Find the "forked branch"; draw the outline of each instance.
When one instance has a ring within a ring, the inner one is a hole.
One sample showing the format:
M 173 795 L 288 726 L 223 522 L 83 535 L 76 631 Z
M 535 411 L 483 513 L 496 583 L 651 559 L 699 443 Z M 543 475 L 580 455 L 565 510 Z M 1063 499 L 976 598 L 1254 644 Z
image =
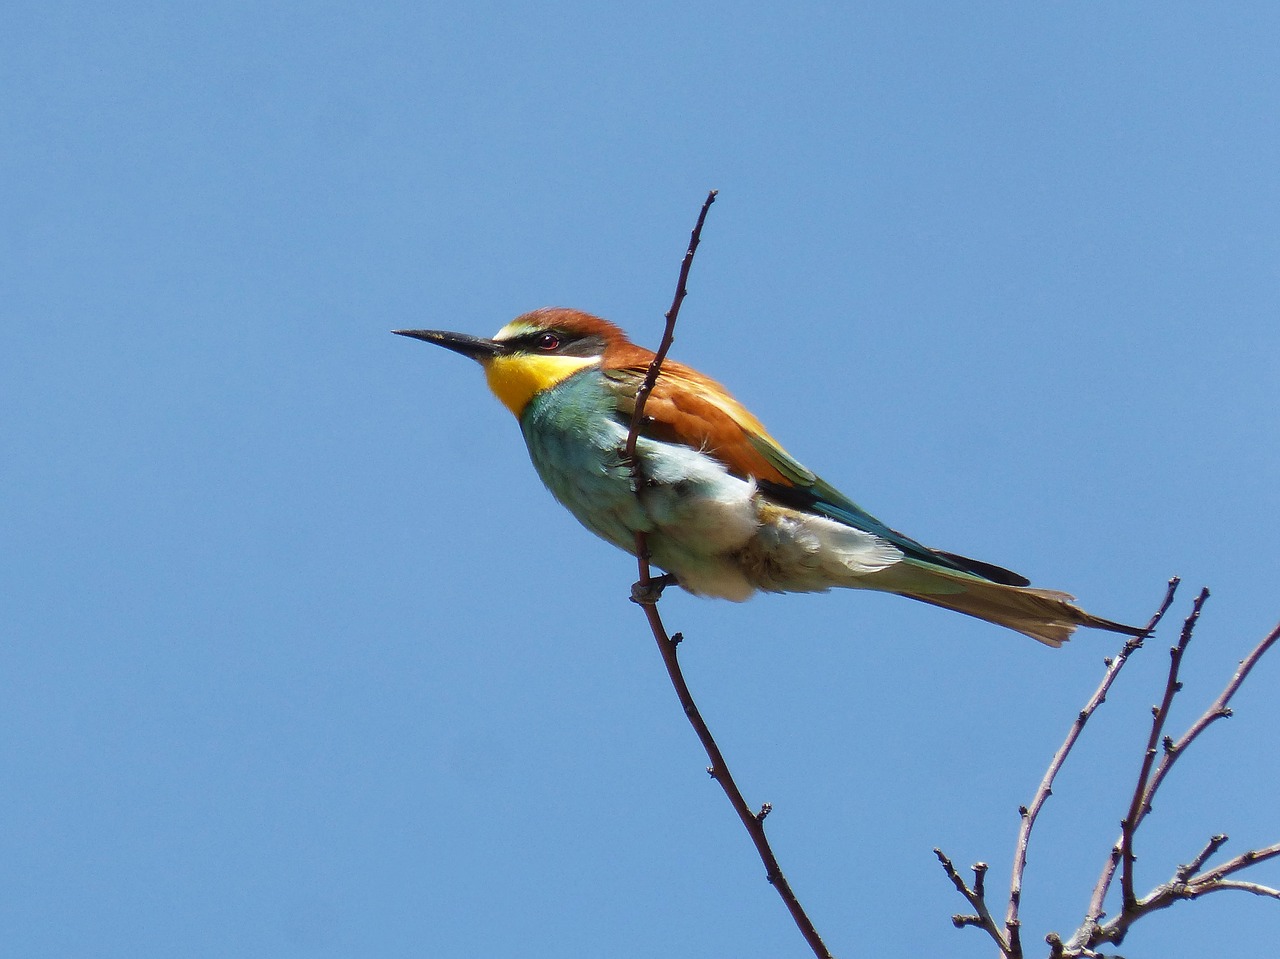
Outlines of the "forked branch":
M 1235 890 L 1280 900 L 1280 890 L 1231 876 L 1256 864 L 1280 856 L 1280 843 L 1248 851 L 1209 869 L 1206 865 L 1228 841 L 1225 835 L 1213 835 L 1194 858 L 1178 868 L 1171 878 L 1140 898 L 1134 891 L 1134 844 L 1138 829 L 1151 810 L 1156 792 L 1181 754 L 1213 722 L 1231 715 L 1229 702 L 1259 660 L 1280 638 L 1280 625 L 1264 638 L 1243 661 L 1221 694 L 1178 740 L 1164 734 L 1172 702 L 1181 688 L 1180 665 L 1209 592 L 1200 592 L 1173 648 L 1163 698 L 1152 710 L 1152 722 L 1134 790 L 1122 822 L 1120 837 L 1111 849 L 1080 928 L 1066 942 L 1054 932 L 1046 936 L 1050 959 L 1081 959 L 1098 956 L 1097 946 L 1121 943 L 1134 921 L 1179 901 L 1194 899 L 1212 892 Z M 958 927 L 970 925 L 982 927 L 997 946 L 1003 959 L 1023 959 L 1019 910 L 1030 835 L 1037 816 L 1052 791 L 1053 782 L 1089 718 L 1105 700 L 1108 691 L 1131 654 L 1142 646 L 1143 636 L 1128 640 L 1116 657 L 1107 659 L 1104 679 L 1074 721 L 1064 743 L 1055 754 L 1030 806 L 1020 809 L 1022 820 L 1016 845 L 1009 900 L 1003 929 L 991 918 L 977 865 L 973 888 L 965 884 L 943 853 L 935 850 L 950 880 L 967 900 L 975 913 L 952 917 Z M 1104 902 L 1118 870 L 1121 878 L 1121 909 L 1117 916 L 1105 922 Z M 1163 602 L 1147 626 L 1146 636 L 1156 628 L 1171 604 L 1179 580 L 1171 579 Z
M 1280 624 L 1250 651 L 1218 697 L 1191 725 L 1178 741 L 1161 734 L 1173 698 L 1182 687 L 1177 675 L 1184 649 L 1189 641 L 1207 592 L 1203 590 L 1185 624 L 1177 645 L 1171 649 L 1171 661 L 1165 696 L 1153 712 L 1153 725 L 1137 786 L 1120 833 L 1096 886 L 1084 921 L 1063 950 L 1064 959 L 1092 955 L 1095 946 L 1122 942 L 1134 921 L 1182 900 L 1192 900 L 1212 892 L 1235 890 L 1280 900 L 1280 891 L 1259 884 L 1226 878 L 1265 860 L 1280 856 L 1280 844 L 1249 850 L 1205 871 L 1204 866 L 1228 840 L 1226 835 L 1214 835 L 1194 858 L 1177 869 L 1172 877 L 1141 898 L 1132 894 L 1133 839 L 1140 824 L 1150 812 L 1157 791 L 1179 756 L 1214 722 L 1232 715 L 1228 704 L 1263 655 L 1280 639 Z M 1120 913 L 1105 923 L 1104 902 L 1118 865 L 1122 871 L 1122 900 Z M 1154 742 L 1162 741 L 1160 760 L 1154 764 Z

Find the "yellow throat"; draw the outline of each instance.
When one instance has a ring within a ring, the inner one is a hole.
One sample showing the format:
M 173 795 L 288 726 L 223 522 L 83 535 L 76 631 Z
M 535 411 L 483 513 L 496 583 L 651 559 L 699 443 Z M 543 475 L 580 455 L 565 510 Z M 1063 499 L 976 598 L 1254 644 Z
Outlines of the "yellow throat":
M 581 357 L 558 355 L 533 355 L 521 353 L 515 355 L 494 357 L 484 364 L 486 379 L 491 390 L 518 419 L 533 396 L 556 385 L 572 374 L 600 362 L 598 357 Z

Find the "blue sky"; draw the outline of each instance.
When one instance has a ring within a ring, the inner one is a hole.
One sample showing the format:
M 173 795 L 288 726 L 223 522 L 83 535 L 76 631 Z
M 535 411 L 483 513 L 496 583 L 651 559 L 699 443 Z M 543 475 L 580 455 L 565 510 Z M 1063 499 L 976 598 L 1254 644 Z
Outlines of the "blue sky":
M 1110 618 L 1144 622 L 1170 576 L 1213 589 L 1172 724 L 1183 729 L 1280 615 L 1273 554 L 1280 535 L 1277 302 L 1280 298 L 1280 14 L 1274 5 L 1118 4 L 650 4 L 646 5 L 15 3 L 0 34 L 0 538 L 0 823 L 0 932 L 14 956 L 778 956 L 806 954 L 677 708 L 641 614 L 626 601 L 633 561 L 582 531 L 537 483 L 517 430 L 470 363 L 386 332 L 406 325 L 490 334 L 518 312 L 557 303 L 607 315 L 653 346 L 699 202 L 718 187 L 673 354 L 728 383 L 794 455 L 879 516 L 924 542 L 1008 566 Z M 994 889 L 1007 877 L 1018 814 L 1117 641 L 1087 632 L 1057 653 L 1005 630 L 891 597 L 845 592 L 727 604 L 671 593 L 662 605 L 695 692 L 751 803 L 773 803 L 769 827 L 784 868 L 837 956 L 988 956 L 982 935 L 950 927 L 960 903 L 929 851 L 991 861 Z M 1118 825 L 1164 670 L 1168 632 L 1132 663 L 1061 777 L 1033 842 L 1024 909 L 1028 940 L 1075 927 Z M 1278 662 L 1263 663 L 1226 722 L 1181 762 L 1140 838 L 1139 887 L 1151 888 L 1220 830 L 1234 852 L 1280 839 L 1275 803 Z M 1261 955 L 1275 945 L 1277 905 L 1224 893 L 1139 923 L 1126 956 Z

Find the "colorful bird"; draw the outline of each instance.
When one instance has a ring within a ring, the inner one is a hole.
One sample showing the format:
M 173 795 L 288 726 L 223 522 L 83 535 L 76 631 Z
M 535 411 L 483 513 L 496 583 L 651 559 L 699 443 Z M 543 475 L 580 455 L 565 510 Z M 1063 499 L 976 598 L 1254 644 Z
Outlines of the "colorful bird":
M 807 592 L 839 587 L 870 589 L 894 593 L 1000 624 L 1057 648 L 1080 625 L 1138 636 L 1142 630 L 1096 617 L 1073 605 L 1067 593 L 1028 587 L 1028 580 L 1006 569 L 927 547 L 885 525 L 792 458 L 721 385 L 687 366 L 666 360 L 644 410 L 644 423 L 636 448 L 638 483 L 623 456 L 637 393 L 654 356 L 606 320 L 572 309 L 546 308 L 517 317 L 490 339 L 436 330 L 397 330 L 393 332 L 439 345 L 480 362 L 492 391 L 518 419 L 535 469 L 555 497 L 589 530 L 621 549 L 634 553 L 636 532 L 645 532 L 652 562 L 690 593 L 741 601 L 758 591 Z

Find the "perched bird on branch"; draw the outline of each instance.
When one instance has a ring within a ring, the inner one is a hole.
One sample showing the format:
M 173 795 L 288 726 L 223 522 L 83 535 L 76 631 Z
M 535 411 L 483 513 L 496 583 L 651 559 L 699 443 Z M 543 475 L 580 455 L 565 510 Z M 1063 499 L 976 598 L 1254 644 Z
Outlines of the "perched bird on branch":
M 1072 604 L 1069 594 L 1030 587 L 1026 579 L 1003 568 L 927 547 L 885 525 L 792 458 L 751 414 L 718 383 L 682 364 L 666 361 L 644 408 L 634 475 L 624 453 L 637 394 L 654 356 L 606 320 L 575 310 L 548 307 L 518 317 L 490 339 L 436 330 L 396 330 L 398 334 L 434 343 L 480 362 L 492 391 L 518 419 L 535 469 L 551 492 L 588 529 L 619 548 L 634 553 L 636 532 L 645 532 L 652 562 L 690 593 L 742 601 L 757 591 L 804 592 L 840 587 L 880 590 L 901 595 L 1000 624 L 1056 648 L 1080 625 L 1137 636 L 1142 630 L 1094 616 Z

